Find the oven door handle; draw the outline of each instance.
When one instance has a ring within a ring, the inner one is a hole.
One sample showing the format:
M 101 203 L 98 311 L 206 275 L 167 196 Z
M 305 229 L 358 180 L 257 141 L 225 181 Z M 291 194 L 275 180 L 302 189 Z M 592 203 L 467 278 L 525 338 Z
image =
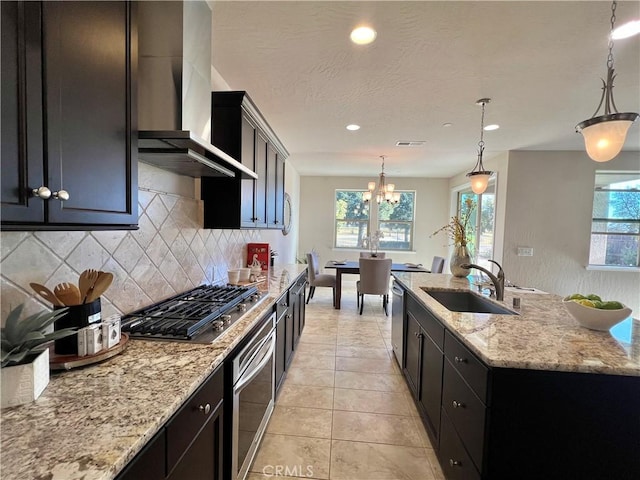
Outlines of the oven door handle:
M 258 375 L 262 369 L 271 359 L 275 350 L 275 335 L 271 333 L 270 337 L 260 351 L 251 362 L 234 388 L 234 394 L 240 391 Z M 259 357 L 260 359 L 258 362 L 257 360 Z M 255 367 L 254 364 L 257 361 Z

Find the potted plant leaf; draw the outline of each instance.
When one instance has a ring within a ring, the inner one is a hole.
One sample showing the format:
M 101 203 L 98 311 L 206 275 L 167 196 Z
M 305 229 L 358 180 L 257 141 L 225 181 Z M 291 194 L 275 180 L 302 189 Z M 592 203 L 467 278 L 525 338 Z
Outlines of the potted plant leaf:
M 0 331 L 1 353 L 2 407 L 21 405 L 37 399 L 49 383 L 49 355 L 48 344 L 53 341 L 76 333 L 76 328 L 68 328 L 46 332 L 57 320 L 67 313 L 67 307 L 50 312 L 45 310 L 31 315 L 21 320 L 20 318 L 25 304 L 21 304 L 10 312 L 6 320 L 5 325 Z

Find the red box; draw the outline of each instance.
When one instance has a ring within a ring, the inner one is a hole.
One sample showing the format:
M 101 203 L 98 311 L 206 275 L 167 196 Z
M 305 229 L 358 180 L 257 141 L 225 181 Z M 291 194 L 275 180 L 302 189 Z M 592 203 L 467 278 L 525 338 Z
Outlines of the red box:
M 254 259 L 254 255 L 257 255 L 257 259 L 261 265 L 262 271 L 266 271 L 269 269 L 270 257 L 270 249 L 268 243 L 249 243 L 247 246 L 247 266 L 251 266 Z

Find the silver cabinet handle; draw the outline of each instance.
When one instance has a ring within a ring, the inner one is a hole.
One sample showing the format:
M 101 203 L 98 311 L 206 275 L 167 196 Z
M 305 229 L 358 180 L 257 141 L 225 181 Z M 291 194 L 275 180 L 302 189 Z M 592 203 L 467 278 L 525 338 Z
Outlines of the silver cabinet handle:
M 203 406 L 204 405 L 199 405 L 198 409 L 206 415 L 210 413 L 211 407 L 209 403 L 208 403 Z
M 455 356 L 454 359 L 455 362 L 458 363 L 466 363 L 467 360 L 463 357 L 461 357 Z
M 462 465 L 461 464 L 459 461 L 451 459 L 449 459 L 449 463 L 451 467 L 458 466 Z
M 40 186 L 40 187 L 36 189 L 32 189 L 32 195 L 36 197 L 40 198 L 44 200 L 49 199 L 51 196 L 51 190 L 45 186 Z
M 460 402 L 453 400 L 452 404 L 454 408 L 463 408 L 464 406 L 464 404 Z
M 285 318 L 289 319 L 293 316 L 291 314 L 287 314 L 285 317 Z
M 60 190 L 52 193 L 53 198 L 57 199 L 61 201 L 65 201 L 69 200 L 70 197 L 68 192 L 64 190 Z

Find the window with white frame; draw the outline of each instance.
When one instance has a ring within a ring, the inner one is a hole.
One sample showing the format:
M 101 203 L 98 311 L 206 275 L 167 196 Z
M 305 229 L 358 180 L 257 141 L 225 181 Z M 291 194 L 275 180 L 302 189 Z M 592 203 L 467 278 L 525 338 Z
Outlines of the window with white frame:
M 630 267 L 635 268 L 640 267 L 640 172 L 596 171 L 591 234 L 589 264 L 596 266 Z
M 485 192 L 479 195 L 472 192 L 471 188 L 458 192 L 457 213 L 459 215 L 463 206 L 467 199 L 471 199 L 476 206 L 471 216 L 470 221 L 471 228 L 469 229 L 468 236 L 469 240 L 467 246 L 473 260 L 477 264 L 490 269 L 491 265 L 488 261 L 494 257 L 495 206 L 496 195 L 495 194 L 495 182 L 490 182 Z
M 383 202 L 378 205 L 373 201 L 365 202 L 363 197 L 364 191 L 360 190 L 336 190 L 335 213 L 335 239 L 334 244 L 336 248 L 351 248 L 358 249 L 369 248 L 373 236 L 380 250 L 387 250 L 410 251 L 413 247 L 413 242 L 415 199 L 415 191 L 396 191 L 400 196 L 399 202 L 395 204 Z

